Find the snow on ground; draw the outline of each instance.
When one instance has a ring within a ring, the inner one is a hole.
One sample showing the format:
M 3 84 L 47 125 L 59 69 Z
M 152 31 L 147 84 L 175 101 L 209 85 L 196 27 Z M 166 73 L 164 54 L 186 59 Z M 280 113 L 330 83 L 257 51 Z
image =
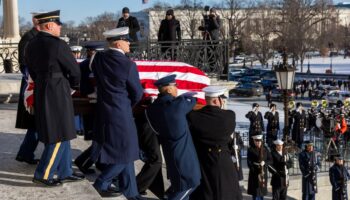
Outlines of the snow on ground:
M 327 69 L 330 69 L 331 58 L 329 57 L 312 57 L 314 58 L 304 60 L 303 68 L 303 72 L 306 72 L 308 63 L 310 62 L 310 69 L 311 73 L 325 73 Z M 334 56 L 336 57 L 332 57 L 332 61 L 333 71 L 336 74 L 350 74 L 350 57 L 347 57 L 345 60 L 343 56 Z M 275 65 L 279 61 L 270 59 L 268 62 L 269 63 L 269 67 L 271 70 L 272 62 L 273 61 Z M 253 66 L 256 67 L 261 67 L 260 63 L 255 62 L 257 63 Z M 298 63 L 297 67 L 300 73 L 300 63 Z M 290 63 L 291 65 L 292 61 L 290 58 L 288 61 L 289 65 Z

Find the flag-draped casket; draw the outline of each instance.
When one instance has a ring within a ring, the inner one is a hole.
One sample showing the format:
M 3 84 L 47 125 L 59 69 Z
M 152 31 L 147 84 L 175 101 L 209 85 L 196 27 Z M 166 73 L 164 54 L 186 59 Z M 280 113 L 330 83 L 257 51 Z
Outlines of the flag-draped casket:
M 158 89 L 152 84 L 157 80 L 161 78 L 172 74 L 176 74 L 176 79 L 178 90 L 178 94 L 180 95 L 187 92 L 196 92 L 195 98 L 197 96 L 198 103 L 205 105 L 204 91 L 202 93 L 202 89 L 210 84 L 210 79 L 206 76 L 204 72 L 195 67 L 188 64 L 182 62 L 168 61 L 135 61 L 138 69 L 141 82 L 144 89 L 144 98 L 150 97 L 156 97 L 158 93 Z M 76 93 L 73 97 L 75 112 L 82 114 L 92 112 L 91 98 L 83 97 Z M 33 103 L 32 96 L 33 86 L 26 91 L 26 105 Z M 91 78 L 93 79 L 93 75 Z

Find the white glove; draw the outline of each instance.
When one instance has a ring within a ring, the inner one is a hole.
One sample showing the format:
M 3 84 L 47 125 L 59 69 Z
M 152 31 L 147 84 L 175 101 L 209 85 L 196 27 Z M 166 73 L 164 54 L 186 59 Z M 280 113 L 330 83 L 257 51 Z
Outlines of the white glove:
M 238 150 L 238 145 L 233 145 L 234 150 Z
M 264 166 L 265 164 L 264 160 L 263 162 L 262 160 L 260 163 L 260 166 Z
M 304 128 L 304 131 L 306 131 L 306 128 Z
M 95 92 L 92 93 L 87 95 L 88 97 L 92 99 L 96 99 L 97 97 L 97 93 Z

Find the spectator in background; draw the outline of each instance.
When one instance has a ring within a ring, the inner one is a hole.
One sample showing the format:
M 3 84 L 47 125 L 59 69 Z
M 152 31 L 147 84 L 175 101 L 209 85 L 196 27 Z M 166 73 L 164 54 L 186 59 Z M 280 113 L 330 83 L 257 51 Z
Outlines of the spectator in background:
M 122 16 L 118 21 L 117 28 L 122 27 L 129 27 L 129 36 L 132 41 L 130 42 L 138 42 L 137 32 L 140 31 L 140 27 L 138 21 L 136 17 L 130 16 L 130 11 L 128 7 L 124 7 L 122 10 Z
M 174 51 L 177 44 L 176 40 L 177 42 L 181 41 L 181 31 L 180 22 L 176 19 L 174 15 L 174 11 L 171 9 L 166 12 L 166 18 L 161 21 L 161 23 L 158 34 L 158 41 L 161 42 L 161 46 L 162 46 L 161 50 L 163 54 L 169 49 L 171 49 L 171 59 L 174 60 L 175 56 L 175 51 Z
M 204 40 L 219 40 L 220 38 L 220 33 L 221 21 L 219 16 L 217 15 L 216 10 L 215 8 L 211 8 L 209 14 L 210 15 L 204 15 L 204 26 L 200 26 L 199 29 L 200 30 L 204 32 L 203 35 Z

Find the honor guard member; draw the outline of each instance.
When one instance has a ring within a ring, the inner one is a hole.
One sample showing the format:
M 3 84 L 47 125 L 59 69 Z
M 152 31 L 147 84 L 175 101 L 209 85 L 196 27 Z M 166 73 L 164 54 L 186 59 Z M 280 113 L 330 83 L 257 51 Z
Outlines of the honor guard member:
M 234 111 L 223 109 L 225 102 L 227 98 L 224 94 L 227 89 L 219 86 L 208 86 L 202 90 L 205 92 L 206 106 L 199 110 L 190 112 L 188 116 L 189 125 L 193 140 L 197 153 L 201 168 L 201 173 L 202 177 L 200 186 L 195 190 L 190 199 L 207 200 L 238 200 L 243 199 L 239 185 L 239 180 L 237 170 L 234 170 L 235 166 L 231 158 L 231 136 L 235 129 L 235 123 L 236 119 Z
M 252 111 L 250 111 L 246 114 L 246 118 L 248 118 L 250 122 L 249 133 L 249 144 L 250 146 L 254 145 L 253 141 L 252 136 L 258 135 L 262 135 L 263 130 L 264 132 L 264 127 L 263 118 L 261 113 L 259 110 L 260 107 L 258 103 L 253 103 L 252 107 Z
M 122 16 L 118 21 L 117 28 L 124 27 L 128 27 L 129 29 L 129 36 L 133 43 L 138 41 L 137 32 L 140 31 L 140 27 L 138 21 L 136 17 L 130 16 L 130 11 L 128 7 L 124 7 L 122 10 Z
M 267 148 L 263 144 L 263 135 L 256 135 L 252 137 L 254 145 L 249 147 L 247 155 L 247 163 L 249 168 L 248 187 L 247 193 L 252 196 L 252 200 L 263 200 L 263 198 L 267 193 L 267 166 L 272 162 L 270 153 Z
M 302 148 L 302 146 L 304 139 L 304 133 L 306 130 L 306 113 L 303 107 L 302 103 L 298 102 L 296 105 L 296 110 L 292 111 L 291 116 L 293 121 L 292 124 L 293 124 L 292 129 L 292 140 L 297 144 L 299 148 Z
M 138 133 L 139 143 L 140 148 L 142 152 L 141 160 L 145 163 L 136 178 L 136 179 L 139 192 L 142 196 L 147 194 L 146 190 L 148 189 L 155 195 L 159 198 L 163 199 L 165 195 L 165 191 L 163 178 L 162 171 L 162 156 L 160 148 L 159 140 L 157 135 L 151 128 L 146 118 L 145 111 L 153 101 L 153 97 L 146 97 L 136 105 L 133 110 L 135 121 Z
M 71 51 L 74 57 L 74 58 L 78 59 L 82 58 L 81 57 L 82 46 L 71 46 L 70 49 L 71 47 Z
M 18 103 L 17 115 L 16 122 L 16 128 L 27 129 L 25 137 L 16 156 L 16 160 L 20 162 L 25 162 L 29 164 L 37 164 L 39 161 L 39 159 L 35 159 L 34 153 L 39 141 L 35 127 L 35 121 L 33 113 L 29 113 L 26 109 L 24 105 L 24 92 L 27 86 L 28 76 L 28 67 L 25 61 L 25 49 L 30 40 L 34 38 L 38 33 L 40 29 L 36 16 L 42 13 L 38 12 L 32 12 L 32 19 L 33 25 L 32 29 L 28 31 L 22 36 L 20 41 L 18 45 L 18 55 L 19 67 L 22 74 L 21 86 L 20 87 L 20 93 Z
M 329 169 L 329 174 L 330 180 L 332 187 L 332 200 L 346 200 L 348 199 L 347 192 L 347 181 L 349 180 L 350 176 L 347 169 L 344 165 L 344 162 L 343 157 L 339 155 L 335 157 L 335 162 L 333 166 Z
M 199 163 L 186 118 L 186 116 L 193 108 L 196 104 L 196 99 L 191 95 L 183 95 L 177 96 L 177 87 L 175 79 L 176 75 L 169 75 L 158 80 L 153 84 L 158 88 L 159 92 L 158 98 L 152 103 L 146 111 L 146 115 L 150 123 L 150 125 L 157 134 L 159 134 L 160 143 L 162 147 L 166 163 L 167 171 L 171 184 L 168 196 L 169 200 L 189 199 L 189 196 L 200 183 L 201 176 Z
M 317 132 L 318 128 L 316 125 L 316 121 L 319 114 L 317 110 L 318 104 L 317 100 L 313 100 L 311 103 L 311 106 L 310 111 L 309 109 L 307 113 L 308 117 L 308 127 L 307 125 L 308 130 L 312 130 L 312 129 Z
M 74 174 L 72 170 L 70 140 L 76 138 L 74 123 L 74 116 L 73 105 L 71 95 L 72 89 L 78 89 L 80 80 L 80 72 L 78 64 L 72 55 L 69 47 L 64 41 L 59 38 L 61 29 L 60 14 L 60 10 L 39 14 L 36 17 L 40 26 L 40 32 L 28 43 L 25 53 L 26 64 L 28 65 L 29 72 L 35 84 L 34 91 L 34 100 L 35 119 L 39 140 L 45 144 L 45 148 L 40 161 L 35 172 L 33 182 L 40 183 L 50 186 L 56 186 L 61 185 L 62 181 L 74 181 L 81 180 L 83 177 Z M 53 179 L 56 172 L 58 179 Z
M 313 200 L 315 199 L 315 195 L 317 192 L 317 173 L 319 166 L 320 168 L 320 163 L 313 149 L 313 145 L 314 144 L 309 141 L 307 141 L 305 145 L 305 150 L 302 151 L 299 155 L 299 166 L 302 173 L 302 200 Z
M 86 49 L 87 54 L 87 58 L 79 64 L 80 66 L 81 73 L 80 90 L 80 94 L 85 97 L 90 97 L 96 99 L 95 85 L 91 82 L 91 78 L 93 75 L 91 70 L 89 66 L 91 58 L 97 51 L 103 51 L 105 46 L 106 46 L 106 42 L 100 41 L 90 41 L 84 44 L 84 48 Z M 91 150 L 91 146 L 87 149 L 76 158 L 74 162 L 81 171 L 86 174 L 90 174 L 95 172 L 94 170 L 89 168 L 94 164 L 90 158 Z M 91 140 L 93 132 L 93 125 L 94 121 L 95 113 L 87 114 L 82 114 L 84 129 L 84 140 Z M 95 102 L 89 106 L 95 107 Z
M 93 134 L 92 154 L 91 157 L 92 161 L 97 161 L 104 165 L 100 175 L 97 178 L 93 185 L 102 197 L 118 196 L 114 190 L 110 190 L 110 186 L 114 178 L 118 177 L 120 190 L 128 199 L 138 199 L 139 194 L 137 188 L 134 169 L 134 161 L 139 159 L 139 148 L 136 128 L 132 112 L 132 107 L 140 101 L 143 93 L 143 89 L 141 85 L 137 68 L 135 63 L 128 58 L 125 54 L 130 52 L 129 46 L 130 44 L 128 40 L 129 28 L 125 27 L 110 30 L 103 33 L 109 44 L 109 49 L 105 51 L 96 53 L 92 59 L 91 64 L 91 68 L 97 81 L 97 102 L 95 124 Z
M 273 142 L 275 146 L 275 148 L 271 151 L 271 155 L 273 163 L 269 168 L 269 172 L 270 171 L 272 175 L 271 180 L 272 192 L 273 200 L 286 200 L 287 198 L 287 189 L 289 185 L 289 180 L 288 169 L 292 167 L 292 159 L 284 152 L 283 151 L 283 141 L 282 141 L 278 139 Z
M 267 143 L 270 148 L 272 148 L 273 142 L 273 141 L 277 140 L 278 132 L 280 130 L 279 121 L 279 114 L 276 109 L 276 105 L 274 104 L 270 104 L 270 111 L 267 111 L 264 116 L 265 120 L 266 118 L 268 122 L 267 125 L 267 132 L 266 137 Z

